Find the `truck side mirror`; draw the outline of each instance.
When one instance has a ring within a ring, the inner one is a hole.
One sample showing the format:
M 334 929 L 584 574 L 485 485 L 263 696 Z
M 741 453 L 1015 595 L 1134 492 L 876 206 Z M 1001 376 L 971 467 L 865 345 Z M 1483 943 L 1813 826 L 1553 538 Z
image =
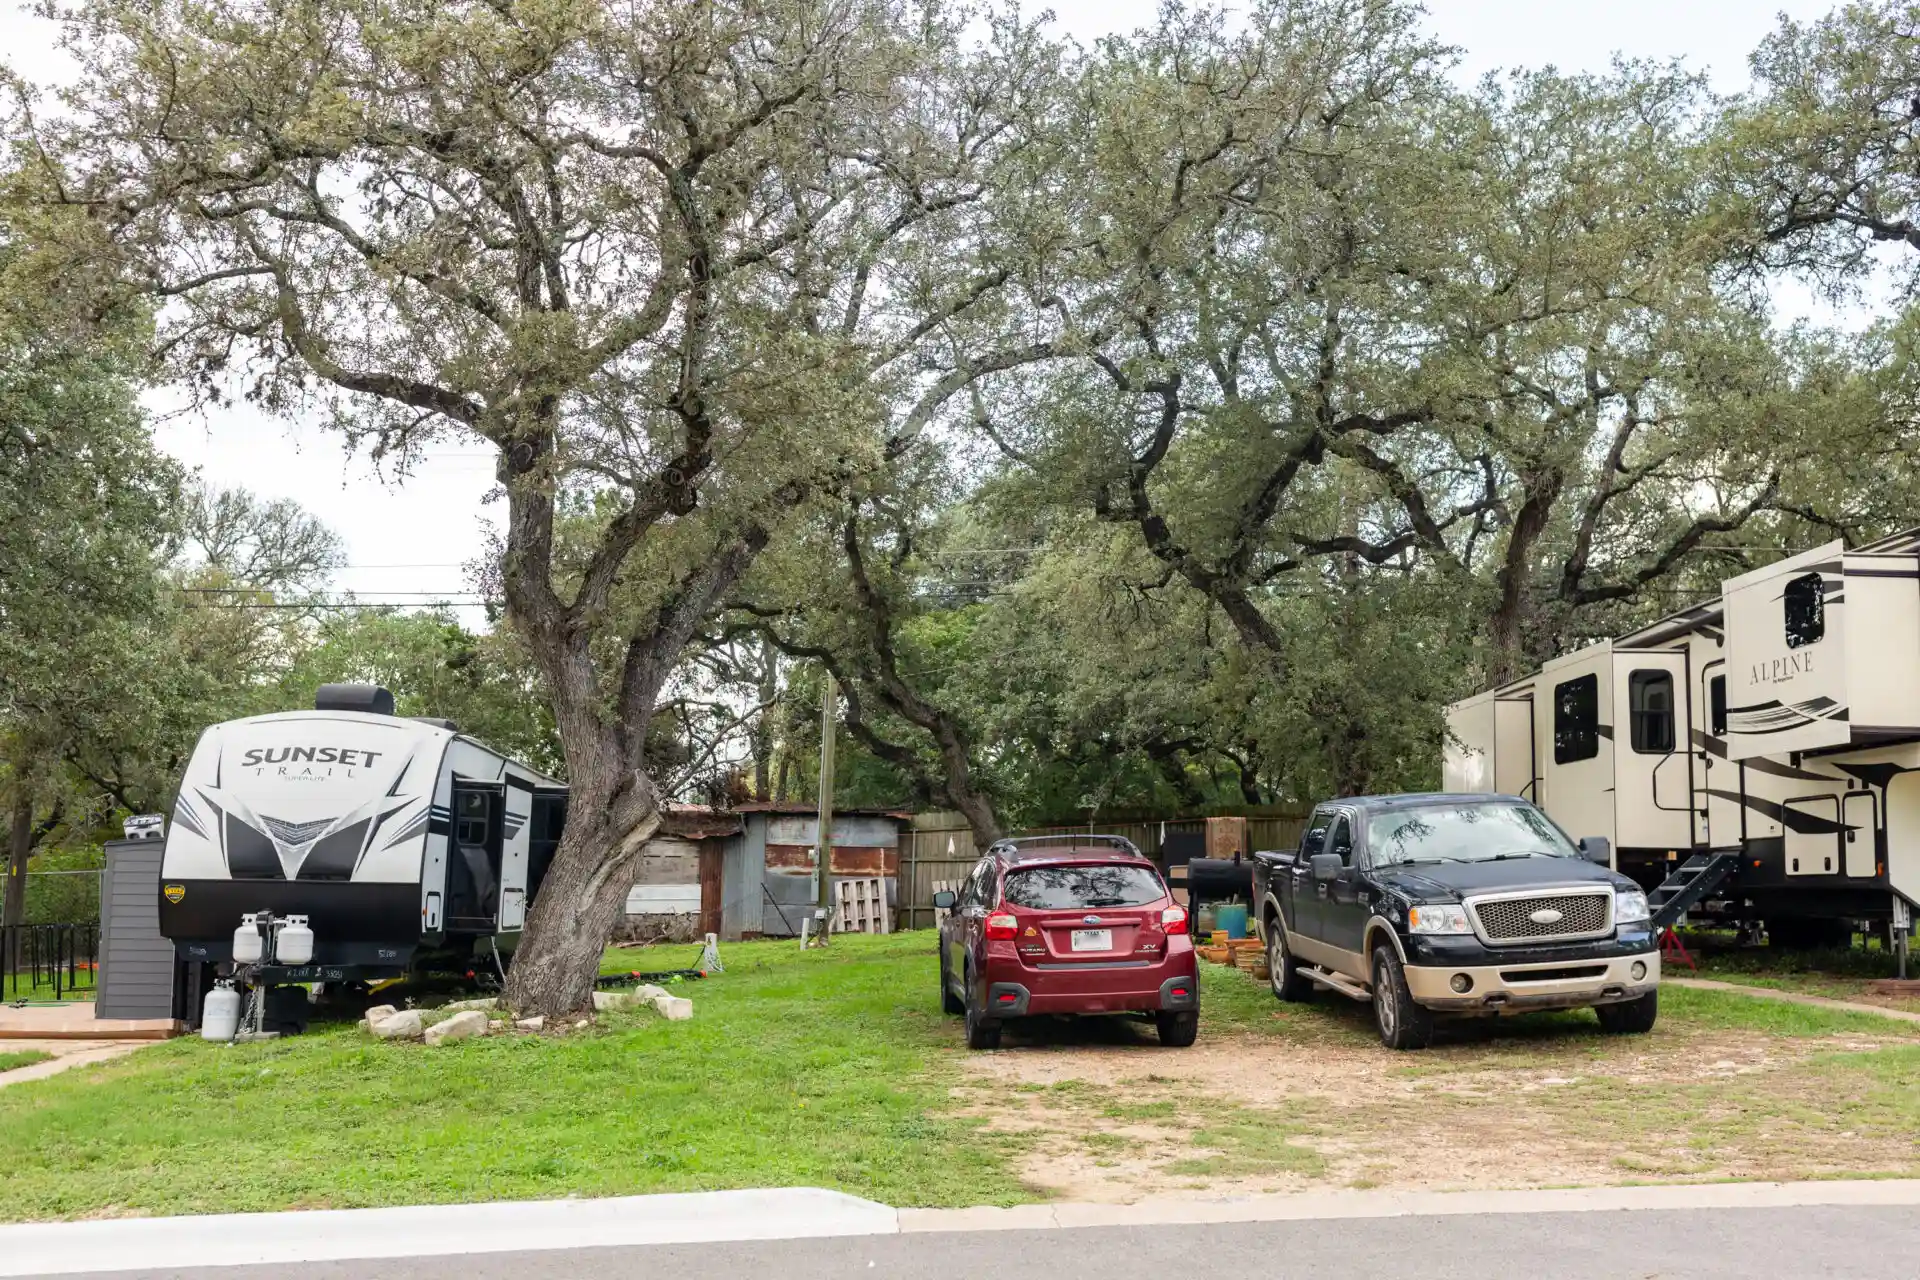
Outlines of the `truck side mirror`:
M 1610 842 L 1606 837 L 1590 836 L 1581 839 L 1579 845 L 1582 855 L 1589 861 L 1604 867 L 1612 867 Z
M 1332 853 L 1314 854 L 1310 860 L 1312 878 L 1319 883 L 1331 883 L 1337 879 L 1345 865 L 1340 855 Z
M 948 890 L 943 890 L 932 894 L 932 908 L 939 910 L 951 910 L 957 901 L 956 893 Z

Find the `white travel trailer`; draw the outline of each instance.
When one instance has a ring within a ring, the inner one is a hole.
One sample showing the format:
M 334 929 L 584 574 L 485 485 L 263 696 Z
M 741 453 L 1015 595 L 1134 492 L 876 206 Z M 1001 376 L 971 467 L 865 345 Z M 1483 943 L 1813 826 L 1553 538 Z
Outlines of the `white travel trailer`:
M 1655 889 L 1656 913 L 1665 923 L 1705 900 L 1726 918 L 1765 921 L 1776 938 L 1798 942 L 1837 936 L 1831 922 L 1861 919 L 1906 922 L 1909 903 L 1920 901 L 1920 529 L 1849 552 L 1838 541 L 1724 582 L 1721 598 L 1557 659 L 1529 677 L 1450 707 L 1444 784 L 1451 790 L 1508 792 L 1534 799 L 1569 832 L 1610 838 L 1618 867 Z
M 457 732 L 450 722 L 397 717 L 391 693 L 367 686 L 331 684 L 320 689 L 315 710 L 257 716 L 218 724 L 204 731 L 184 773 L 161 863 L 159 923 L 182 961 L 216 964 L 233 959 L 233 933 L 244 915 L 307 916 L 314 938 L 311 964 L 272 977 L 280 981 L 351 981 L 396 976 L 438 960 L 460 968 L 513 947 L 565 823 L 566 787 Z

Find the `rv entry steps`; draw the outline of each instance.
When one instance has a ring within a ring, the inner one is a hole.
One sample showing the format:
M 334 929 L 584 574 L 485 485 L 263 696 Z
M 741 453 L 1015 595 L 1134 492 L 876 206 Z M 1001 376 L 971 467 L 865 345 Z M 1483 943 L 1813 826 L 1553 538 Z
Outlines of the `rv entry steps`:
M 1739 868 L 1741 856 L 1735 849 L 1690 856 L 1649 896 L 1653 926 L 1657 931 L 1671 928 L 1691 909 L 1730 881 Z

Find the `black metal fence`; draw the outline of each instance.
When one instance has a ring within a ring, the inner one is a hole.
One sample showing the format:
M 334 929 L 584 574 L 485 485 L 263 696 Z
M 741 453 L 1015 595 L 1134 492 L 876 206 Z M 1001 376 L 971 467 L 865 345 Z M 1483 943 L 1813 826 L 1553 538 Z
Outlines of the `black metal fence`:
M 58 1000 L 96 990 L 98 977 L 98 927 L 91 923 L 33 924 L 0 927 L 0 1000 Z

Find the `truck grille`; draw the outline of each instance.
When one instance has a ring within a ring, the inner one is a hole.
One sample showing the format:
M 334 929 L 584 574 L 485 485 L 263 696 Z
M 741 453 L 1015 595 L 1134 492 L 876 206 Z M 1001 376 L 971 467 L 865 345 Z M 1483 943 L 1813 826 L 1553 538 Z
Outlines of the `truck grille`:
M 1568 894 L 1541 895 L 1473 901 L 1467 903 L 1479 932 L 1485 942 L 1501 944 L 1586 938 L 1602 935 L 1611 930 L 1612 895 L 1606 891 Z M 1540 921 L 1533 918 L 1537 912 L 1561 912 L 1559 920 Z

